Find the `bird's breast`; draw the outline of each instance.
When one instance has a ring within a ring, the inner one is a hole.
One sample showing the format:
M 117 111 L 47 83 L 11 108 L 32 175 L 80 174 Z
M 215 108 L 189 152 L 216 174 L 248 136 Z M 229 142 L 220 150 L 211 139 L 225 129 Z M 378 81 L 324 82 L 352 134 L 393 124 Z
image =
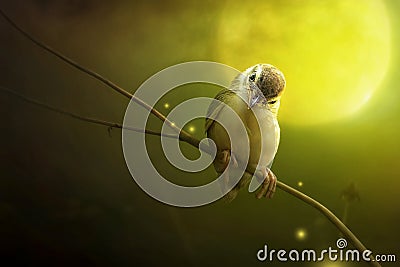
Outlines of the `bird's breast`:
M 276 116 L 266 107 L 262 105 L 256 105 L 250 110 L 247 104 L 239 95 L 231 95 L 229 99 L 224 100 L 240 118 L 240 120 L 233 119 L 231 114 L 226 109 L 222 109 L 218 114 L 218 121 L 224 122 L 229 125 L 232 132 L 229 134 L 240 132 L 240 128 L 245 126 L 247 132 L 247 136 L 243 136 L 243 142 L 235 142 L 235 156 L 239 162 L 247 162 L 255 167 L 258 165 L 261 167 L 269 167 L 273 160 L 278 147 L 280 131 Z M 230 139 L 223 126 L 218 123 L 213 123 L 208 130 L 207 134 L 215 143 L 219 151 L 231 149 Z M 239 153 L 248 149 L 248 144 L 245 139 L 248 137 L 250 148 L 249 159 L 245 153 Z
M 280 130 L 279 125 L 276 116 L 272 112 L 265 107 L 261 105 L 256 105 L 249 114 L 247 121 L 248 127 L 250 130 L 249 134 L 250 144 L 250 156 L 249 163 L 254 164 L 258 163 L 259 167 L 268 167 L 271 165 L 277 151 L 278 145 L 279 144 Z

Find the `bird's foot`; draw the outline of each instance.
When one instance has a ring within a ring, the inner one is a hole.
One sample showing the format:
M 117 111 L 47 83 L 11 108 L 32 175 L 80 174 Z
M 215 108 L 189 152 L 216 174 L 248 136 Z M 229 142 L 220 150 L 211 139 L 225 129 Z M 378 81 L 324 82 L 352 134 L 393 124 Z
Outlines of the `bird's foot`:
M 263 181 L 260 189 L 257 193 L 256 196 L 258 200 L 264 196 L 267 198 L 272 198 L 276 190 L 277 177 L 275 175 L 269 168 L 264 168 L 266 169 L 261 170 L 263 177 L 265 177 L 264 181 Z
M 221 151 L 219 156 L 218 157 L 218 162 L 222 168 L 219 169 L 223 170 L 227 168 L 230 163 L 232 167 L 237 168 L 238 166 L 238 161 L 237 161 L 235 156 L 233 154 L 232 155 L 230 150 L 225 150 Z

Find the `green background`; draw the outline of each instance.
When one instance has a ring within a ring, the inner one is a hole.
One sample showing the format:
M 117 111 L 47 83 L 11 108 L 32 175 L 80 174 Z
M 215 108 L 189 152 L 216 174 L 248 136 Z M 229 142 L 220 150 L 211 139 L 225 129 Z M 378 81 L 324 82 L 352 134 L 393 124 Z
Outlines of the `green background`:
M 320 213 L 279 189 L 272 200 L 257 200 L 245 190 L 230 204 L 218 202 L 203 207 L 186 209 L 167 206 L 151 198 L 134 183 L 124 162 L 121 145 L 121 132 L 116 128 L 107 133 L 107 128 L 82 122 L 35 107 L 2 92 L 0 96 L 0 108 L 2 119 L 0 135 L 0 256 L 18 265 L 35 266 L 252 266 L 293 266 L 293 263 L 258 263 L 255 253 L 265 244 L 274 249 L 308 248 L 323 249 L 335 245 L 339 232 Z M 400 214 L 398 200 L 400 145 L 399 137 L 400 131 L 399 52 L 399 18 L 400 2 L 386 0 L 386 5 L 390 19 L 392 48 L 389 69 L 379 90 L 362 110 L 349 118 L 323 124 L 303 126 L 281 123 L 281 144 L 272 169 L 279 179 L 317 199 L 341 218 L 345 204 L 341 194 L 353 181 L 361 199 L 350 204 L 347 224 L 364 244 L 376 253 L 399 255 L 400 236 L 398 229 Z M 153 1 L 102 3 L 94 1 L 38 1 L 1 2 L 0 7 L 33 35 L 132 92 L 144 81 L 156 72 L 171 65 L 191 60 L 218 60 L 215 44 L 216 33 L 213 26 L 218 23 L 220 13 L 229 2 L 199 2 L 177 1 L 170 3 Z M 0 18 L 0 84 L 46 103 L 81 114 L 121 123 L 128 100 L 98 82 L 71 68 L 35 46 L 13 30 L 4 20 Z M 206 183 L 215 177 L 211 168 L 200 174 L 187 174 L 173 169 L 161 156 L 157 137 L 148 137 L 150 154 L 160 171 L 177 183 L 192 185 Z M 209 86 L 191 85 L 173 92 L 164 99 L 173 107 L 188 98 L 199 96 L 214 96 L 218 89 Z M 298 240 L 295 234 L 298 228 L 307 230 L 306 239 Z M 197 151 L 183 144 L 186 155 L 195 156 Z M 201 137 L 201 122 L 195 121 L 196 136 Z M 161 124 L 152 118 L 148 125 L 156 130 Z M 295 263 L 296 266 L 329 266 L 324 264 Z M 334 266 L 362 266 L 366 264 L 339 263 Z M 167 113 L 161 102 L 158 106 L 163 113 Z M 297 182 L 302 181 L 304 186 L 298 187 Z M 397 266 L 389 263 L 383 266 Z

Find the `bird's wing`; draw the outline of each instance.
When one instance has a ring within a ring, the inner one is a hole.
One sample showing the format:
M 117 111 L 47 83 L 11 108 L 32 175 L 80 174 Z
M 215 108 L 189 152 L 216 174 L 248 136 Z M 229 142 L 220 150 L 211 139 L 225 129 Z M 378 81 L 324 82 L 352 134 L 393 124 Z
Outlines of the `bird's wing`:
M 228 89 L 224 89 L 219 92 L 215 97 L 215 99 L 220 101 L 213 101 L 210 105 L 207 112 L 207 118 L 205 124 L 205 132 L 209 132 L 208 131 L 213 124 L 216 119 L 217 121 L 219 113 L 223 110 L 224 106 L 221 102 L 225 103 L 225 104 L 229 105 L 228 100 L 230 100 L 231 96 L 235 95 L 235 93 Z

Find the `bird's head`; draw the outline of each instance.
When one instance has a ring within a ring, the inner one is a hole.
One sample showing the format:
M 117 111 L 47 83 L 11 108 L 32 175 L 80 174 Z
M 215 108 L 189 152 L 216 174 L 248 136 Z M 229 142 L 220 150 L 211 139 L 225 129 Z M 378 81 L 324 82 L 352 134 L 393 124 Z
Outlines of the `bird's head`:
M 285 88 L 286 81 L 284 76 L 282 72 L 277 68 L 272 65 L 268 64 L 258 64 L 247 69 L 244 73 L 248 84 L 254 83 L 260 90 L 265 98 L 266 104 L 273 113 L 277 114 L 279 109 L 281 97 Z

